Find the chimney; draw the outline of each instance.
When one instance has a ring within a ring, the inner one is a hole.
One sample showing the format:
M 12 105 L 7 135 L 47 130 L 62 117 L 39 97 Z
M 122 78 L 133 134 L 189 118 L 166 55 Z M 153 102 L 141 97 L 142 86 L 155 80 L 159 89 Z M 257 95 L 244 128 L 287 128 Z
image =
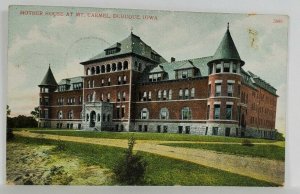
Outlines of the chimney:
M 175 62 L 175 58 L 173 57 L 171 57 L 171 62 Z

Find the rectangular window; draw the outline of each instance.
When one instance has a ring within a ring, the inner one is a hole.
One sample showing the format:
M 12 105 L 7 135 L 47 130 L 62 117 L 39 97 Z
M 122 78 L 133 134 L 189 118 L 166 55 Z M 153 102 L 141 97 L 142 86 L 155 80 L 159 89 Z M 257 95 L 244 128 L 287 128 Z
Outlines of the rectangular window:
M 49 118 L 49 112 L 46 108 L 44 111 L 44 118 L 47 119 Z
M 221 96 L 221 83 L 216 83 L 215 86 L 215 96 Z
M 233 64 L 232 68 L 232 72 L 235 73 L 237 73 L 237 64 Z
M 168 127 L 167 126 L 163 126 L 163 132 L 166 133 L 167 133 L 168 129 Z
M 211 95 L 211 84 L 209 84 L 208 87 L 208 97 L 212 96 Z
M 157 73 L 157 81 L 158 81 L 162 80 L 162 76 L 160 72 L 158 75 Z
M 212 130 L 212 135 L 218 135 L 218 127 L 213 127 Z
M 232 83 L 228 83 L 227 86 L 227 95 L 232 97 L 233 95 L 233 84 Z
M 142 111 L 141 119 L 147 119 L 147 111 Z
M 226 119 L 228 120 L 232 120 L 232 105 L 226 105 Z
M 178 133 L 182 133 L 183 131 L 183 126 L 178 126 Z
M 127 82 L 127 77 L 125 76 L 123 76 L 123 84 L 126 84 Z
M 125 116 L 125 106 L 122 106 L 121 111 L 121 117 L 124 118 Z
M 112 79 L 108 78 L 108 81 L 107 85 L 110 86 L 111 82 L 111 80 Z
M 152 82 L 153 80 L 153 76 L 154 75 L 150 74 L 148 80 L 149 78 L 149 82 Z
M 116 110 L 116 118 L 119 119 L 120 117 L 120 107 L 117 107 Z
M 107 96 L 107 102 L 110 102 L 110 93 L 108 93 Z
M 190 126 L 186 126 L 185 128 L 185 132 L 186 134 L 190 134 Z
M 161 100 L 162 96 L 162 91 L 160 89 L 158 92 L 158 100 Z
M 44 98 L 44 101 L 45 105 L 49 105 L 49 98 Z
M 142 132 L 142 125 L 139 125 L 139 130 L 138 128 L 139 132 Z
M 148 101 L 151 101 L 151 91 L 149 91 L 148 94 Z
M 216 73 L 221 73 L 222 64 L 221 66 L 221 64 L 217 64 L 216 67 Z
M 220 119 L 220 105 L 219 104 L 215 104 L 214 107 L 214 119 Z
M 167 91 L 165 90 L 163 90 L 163 100 L 166 100 L 167 98 Z
M 168 95 L 168 99 L 171 100 L 172 100 L 172 90 L 169 90 Z
M 126 94 L 127 93 L 123 92 L 123 97 L 122 95 L 123 99 L 121 100 L 126 101 Z
M 145 90 L 143 93 L 143 101 L 147 101 L 147 92 Z
M 161 126 L 159 124 L 157 127 L 157 132 L 160 133 L 161 131 Z
M 224 67 L 223 72 L 230 72 L 230 63 L 224 63 L 223 69 Z
M 148 126 L 146 125 L 144 125 L 144 132 L 147 132 L 148 130 Z
M 118 79 L 118 85 L 122 84 L 121 83 L 121 76 L 119 76 Z
M 207 108 L 207 120 L 209 120 L 210 116 L 210 105 L 208 105 Z
M 193 98 L 195 97 L 195 88 L 192 88 L 190 94 L 191 94 L 190 97 Z

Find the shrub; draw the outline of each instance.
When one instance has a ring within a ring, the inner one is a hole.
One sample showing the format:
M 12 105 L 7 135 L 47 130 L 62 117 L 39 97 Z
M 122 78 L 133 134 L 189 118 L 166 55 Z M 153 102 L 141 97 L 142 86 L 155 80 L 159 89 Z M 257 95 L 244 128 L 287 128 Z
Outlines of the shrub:
M 113 172 L 115 173 L 116 179 L 119 183 L 129 185 L 137 185 L 142 184 L 144 183 L 144 179 L 147 163 L 143 160 L 142 156 L 137 154 L 133 154 L 133 148 L 135 143 L 135 139 L 131 136 L 128 141 L 128 148 L 125 153 L 123 158 L 117 162 L 113 168 Z
M 254 146 L 254 144 L 248 139 L 244 139 L 242 142 L 242 146 Z

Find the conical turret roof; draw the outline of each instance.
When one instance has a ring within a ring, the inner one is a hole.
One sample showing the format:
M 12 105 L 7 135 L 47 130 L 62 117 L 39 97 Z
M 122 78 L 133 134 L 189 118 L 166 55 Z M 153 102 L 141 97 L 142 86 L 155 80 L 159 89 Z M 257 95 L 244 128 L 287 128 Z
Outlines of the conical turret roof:
M 233 40 L 230 33 L 229 28 L 229 22 L 228 25 L 226 32 L 213 57 L 212 61 L 226 59 L 234 60 L 238 60 L 244 63 L 241 59 L 238 52 Z
M 57 86 L 57 83 L 55 79 L 51 69 L 50 66 L 50 64 L 47 72 L 39 86 Z

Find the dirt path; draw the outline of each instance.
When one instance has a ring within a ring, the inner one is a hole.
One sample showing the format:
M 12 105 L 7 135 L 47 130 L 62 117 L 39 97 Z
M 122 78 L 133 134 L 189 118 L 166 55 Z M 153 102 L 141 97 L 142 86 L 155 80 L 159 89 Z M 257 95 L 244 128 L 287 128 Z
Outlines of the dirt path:
M 258 179 L 283 185 L 284 179 L 284 162 L 282 161 L 251 157 L 243 156 L 239 156 L 215 152 L 210 150 L 175 147 L 167 146 L 158 144 L 163 143 L 178 143 L 182 141 L 161 141 L 141 140 L 137 140 L 136 143 L 135 150 L 137 150 L 152 153 L 159 155 L 177 159 L 183 160 L 226 171 L 234 173 L 251 177 Z M 44 134 L 31 133 L 28 131 L 20 131 L 15 133 L 22 136 L 38 138 L 42 138 L 56 140 L 70 141 L 74 142 L 87 143 L 110 146 L 126 148 L 128 140 L 124 139 L 116 139 L 96 138 L 92 138 L 68 136 L 64 136 Z

